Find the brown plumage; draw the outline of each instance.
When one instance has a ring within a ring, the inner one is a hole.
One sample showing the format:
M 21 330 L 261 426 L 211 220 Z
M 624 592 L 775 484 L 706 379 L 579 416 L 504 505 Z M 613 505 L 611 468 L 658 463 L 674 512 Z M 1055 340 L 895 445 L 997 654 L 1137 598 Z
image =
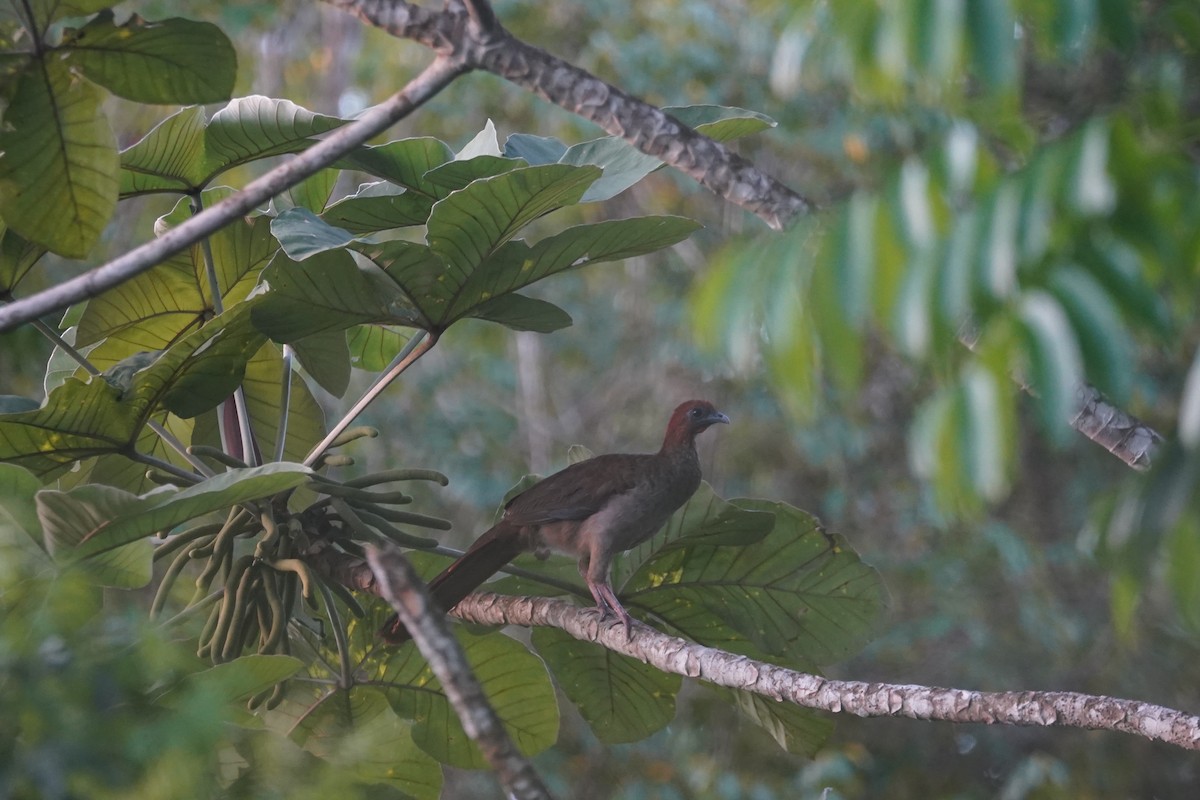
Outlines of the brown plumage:
M 467 551 L 428 584 L 440 607 L 449 610 L 521 552 L 554 550 L 579 557 L 579 568 L 603 616 L 614 612 L 624 623 L 629 636 L 632 622 L 609 585 L 609 568 L 616 553 L 628 550 L 651 538 L 700 485 L 701 471 L 694 438 L 713 424 L 730 421 L 708 401 L 692 400 L 679 405 L 671 416 L 660 451 L 652 454 L 607 454 L 576 463 L 548 477 L 510 500 L 500 521 L 476 540 Z M 379 632 L 386 641 L 397 644 L 410 638 L 404 626 L 394 614 Z

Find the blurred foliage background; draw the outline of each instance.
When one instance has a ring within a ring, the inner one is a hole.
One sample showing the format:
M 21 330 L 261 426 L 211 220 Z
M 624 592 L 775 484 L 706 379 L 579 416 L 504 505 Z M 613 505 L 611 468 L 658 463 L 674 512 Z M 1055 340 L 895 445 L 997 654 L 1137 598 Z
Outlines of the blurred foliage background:
M 417 499 L 453 520 L 460 545 L 482 530 L 503 493 L 523 472 L 556 470 L 576 441 L 597 452 L 653 448 L 668 409 L 687 396 L 710 397 L 735 423 L 700 445 L 707 476 L 722 495 L 767 497 L 804 507 L 846 537 L 891 587 L 892 611 L 885 633 L 836 677 L 995 690 L 1070 690 L 1135 698 L 1195 712 L 1200 706 L 1194 667 L 1200 654 L 1200 528 L 1186 479 L 1181 511 L 1152 536 L 1134 522 L 1147 481 L 1080 436 L 1063 435 L 1053 398 L 1084 372 L 1128 409 L 1171 437 L 1200 333 L 1195 314 L 1200 254 L 1200 7 L 1186 0 L 843 0 L 660 0 L 544 3 L 504 0 L 495 9 L 508 29 L 654 104 L 729 104 L 767 113 L 779 127 L 736 146 L 759 166 L 829 210 L 782 237 L 666 170 L 600 208 L 569 211 L 597 219 L 652 212 L 692 215 L 707 227 L 669 253 L 560 276 L 535 292 L 570 311 L 575 326 L 549 337 L 463 323 L 364 419 L 384 433 L 354 453 L 370 469 L 393 463 L 433 465 L 451 477 L 450 487 Z M 1199 778 L 1194 755 L 1117 734 L 839 718 L 833 740 L 813 762 L 784 754 L 760 731 L 697 692 L 667 730 L 637 745 L 605 747 L 568 717 L 559 746 L 537 760 L 556 790 L 571 797 L 795 797 L 866 797 L 1183 797 Z M 421 46 L 391 38 L 317 2 L 180 2 L 125 3 L 148 19 L 179 15 L 217 23 L 236 41 L 240 65 L 237 93 L 286 97 L 316 112 L 350 115 L 394 92 L 431 57 Z M 460 147 L 492 118 L 500 130 L 582 141 L 601 132 L 492 76 L 471 73 L 388 136 L 432 135 Z M 954 234 L 957 218 L 979 208 L 969 245 L 980 250 L 967 305 L 984 334 L 978 357 L 955 344 L 957 320 L 934 307 L 903 317 L 905 287 L 923 273 L 936 289 L 950 269 L 922 267 L 920 237 L 897 231 L 926 208 L 934 262 L 964 243 Z M 97 695 L 105 670 L 63 672 L 83 709 L 137 708 L 114 638 L 170 661 L 169 651 L 120 627 L 106 633 L 114 683 Z M 49 348 L 30 330 L 1 337 L 0 382 L 13 394 L 36 395 Z M 102 248 L 111 255 L 147 238 L 167 199 L 123 203 Z M 1039 343 L 1025 339 L 1031 292 L 1057 297 L 1069 326 Z M 1072 317 L 1071 290 L 1051 291 L 1066 263 L 1102 286 L 1101 311 Z M 296 783 L 303 754 L 264 751 L 255 797 Z M 133 143 L 168 111 L 111 100 L 121 145 Z M 166 736 L 192 729 L 181 750 L 203 751 L 221 737 L 203 726 L 204 704 L 194 700 Z M 1128 253 L 1127 284 L 1104 284 L 1085 253 Z M 1009 256 L 991 232 L 1004 193 L 1017 196 Z M 490 796 L 490 777 L 458 772 L 445 796 Z M 82 753 L 104 739 L 91 721 L 62 720 Z M 7 674 L 3 693 L 48 689 L 40 676 Z M 1039 163 L 1066 187 L 1037 195 Z M 1041 401 L 1020 394 L 1013 369 L 1041 388 Z M 1100 139 L 1104 156 L 1085 165 L 1088 130 Z M 1036 359 L 1064 342 L 1074 359 Z M 23 796 L 21 784 L 0 782 L 0 796 Z M 37 278 L 47 284 L 67 272 L 53 266 Z M 988 404 L 969 402 L 980 379 Z M 1041 220 L 1044 242 L 1029 244 Z

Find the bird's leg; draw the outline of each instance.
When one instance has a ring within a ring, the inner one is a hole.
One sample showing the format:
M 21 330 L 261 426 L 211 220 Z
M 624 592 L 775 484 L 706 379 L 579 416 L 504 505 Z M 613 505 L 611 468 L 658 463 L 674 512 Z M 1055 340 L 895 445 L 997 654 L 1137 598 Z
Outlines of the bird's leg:
M 593 595 L 603 598 L 604 605 L 609 609 L 623 622 L 626 634 L 626 640 L 629 641 L 632 637 L 632 619 L 617 598 L 607 581 L 593 583 L 589 578 L 588 585 Z

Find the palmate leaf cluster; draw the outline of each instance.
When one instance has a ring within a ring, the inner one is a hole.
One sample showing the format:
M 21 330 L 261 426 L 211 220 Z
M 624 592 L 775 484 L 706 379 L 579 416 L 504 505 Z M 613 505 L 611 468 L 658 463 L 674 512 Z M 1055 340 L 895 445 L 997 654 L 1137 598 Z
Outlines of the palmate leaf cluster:
M 69 662 L 82 647 L 104 649 L 86 626 L 100 614 L 92 602 L 78 605 L 79 625 L 33 613 L 49 597 L 153 586 L 154 647 L 198 646 L 195 657 L 178 651 L 155 679 L 136 674 L 122 690 L 130 707 L 193 712 L 206 733 L 167 748 L 163 760 L 224 745 L 224 785 L 252 782 L 265 761 L 296 760 L 299 747 L 348 781 L 384 782 L 416 798 L 439 794 L 442 764 L 484 767 L 428 666 L 412 646 L 384 649 L 375 634 L 387 607 L 336 580 L 337 566 L 361 558 L 364 543 L 387 540 L 413 548 L 413 559 L 429 573 L 446 563 L 412 527 L 444 531 L 444 521 L 404 508 L 413 498 L 384 484 L 445 478 L 429 470 L 396 470 L 342 479 L 332 473 L 352 459 L 317 448 L 328 428 L 313 385 L 342 397 L 355 367 L 378 372 L 468 317 L 547 334 L 572 323 L 565 311 L 524 291 L 543 277 L 667 248 L 687 237 L 698 224 L 673 215 L 606 220 L 555 229 L 541 219 L 564 207 L 607 200 L 661 166 L 612 137 L 574 145 L 518 134 L 501 145 L 491 124 L 458 153 L 439 140 L 420 137 L 361 147 L 253 213 L 68 314 L 45 375 L 45 401 L 5 395 L 0 415 L 0 517 L 5 617 L 30 620 L 20 636 L 53 636 Z M 19 39 L 37 36 L 63 58 L 56 61 L 34 47 L 12 73 L 1 171 L 0 293 L 17 297 L 45 253 L 86 256 L 118 201 L 156 193 L 180 198 L 154 225 L 158 236 L 235 191 L 217 182 L 232 169 L 303 150 L 348 120 L 312 113 L 289 101 L 256 96 L 234 99 L 210 115 L 194 104 L 168 116 L 134 145 L 117 153 L 100 110 L 98 85 L 140 102 L 206 103 L 229 95 L 235 63 L 218 31 L 188 22 L 60 18 L 95 8 L 36 5 Z M 869 639 L 885 602 L 877 575 L 797 508 L 763 501 L 721 501 L 706 486 L 655 539 L 619 560 L 614 578 L 631 611 L 673 633 L 775 662 L 812 669 L 852 654 Z M 555 744 L 559 728 L 558 685 L 605 742 L 637 742 L 671 722 L 681 679 L 546 630 L 528 647 L 506 636 L 462 631 L 459 635 L 478 676 L 521 750 L 535 754 Z M 120 751 L 131 734 L 119 726 L 112 746 L 129 769 L 112 773 L 68 747 L 54 763 L 82 791 L 118 790 L 153 795 L 164 761 Z M 813 753 L 832 727 L 826 719 L 719 692 L 794 753 Z M 771 120 L 736 108 L 692 107 L 673 111 L 716 139 L 761 132 Z M 526 577 L 497 583 L 497 589 L 589 597 L 571 563 L 527 564 Z M 61 740 L 14 691 L 11 719 L 27 720 L 3 736 L 5 752 L 28 755 Z M 32 679 L 50 656 L 32 651 L 0 666 L 6 686 L 44 688 Z M 176 70 L 142 84 L 124 73 L 177 52 Z M 24 158 L 39 135 L 63 142 L 49 163 Z M 45 774 L 18 770 L 4 784 L 48 791 Z M 211 725 L 225 717 L 248 732 L 226 737 Z M 38 115 L 39 104 L 77 108 L 74 116 Z M 202 36 L 218 38 L 199 61 L 190 57 Z M 360 183 L 347 197 L 333 193 L 342 178 Z M 294 749 L 263 744 L 264 726 Z M 62 213 L 31 216 L 21 209 L 50 206 Z M 534 243 L 521 238 L 535 222 L 543 235 Z M 332 448 L 374 431 L 355 429 Z M 117 657 L 101 669 L 127 669 Z

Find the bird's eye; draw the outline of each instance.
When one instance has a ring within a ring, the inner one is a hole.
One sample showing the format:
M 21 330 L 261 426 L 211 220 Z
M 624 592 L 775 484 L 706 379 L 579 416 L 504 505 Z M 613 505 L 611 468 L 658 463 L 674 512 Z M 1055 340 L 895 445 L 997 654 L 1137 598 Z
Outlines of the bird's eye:
M 691 409 L 690 414 L 693 418 L 699 418 L 702 416 L 703 412 L 701 408 L 697 406 Z

